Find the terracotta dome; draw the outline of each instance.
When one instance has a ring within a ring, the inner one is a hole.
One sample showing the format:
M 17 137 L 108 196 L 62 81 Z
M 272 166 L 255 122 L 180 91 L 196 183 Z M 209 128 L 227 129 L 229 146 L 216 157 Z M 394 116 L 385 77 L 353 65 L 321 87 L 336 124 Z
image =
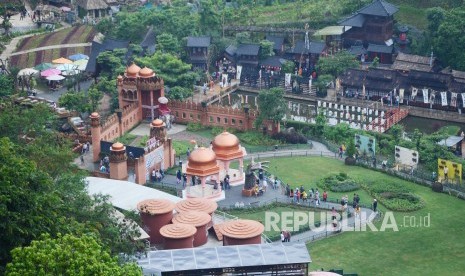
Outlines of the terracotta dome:
M 122 143 L 118 142 L 114 143 L 111 147 L 111 150 L 116 151 L 120 151 L 125 149 L 125 147 Z
M 205 212 L 197 211 L 187 211 L 177 214 L 173 219 L 173 223 L 177 223 L 186 224 L 192 225 L 196 227 L 203 226 L 210 222 L 211 218 L 209 214 Z
M 91 113 L 90 117 L 97 118 L 95 117 L 99 117 L 99 113 L 95 112 Z
M 176 212 L 181 213 L 191 211 L 199 211 L 211 214 L 218 208 L 218 204 L 214 201 L 209 199 L 201 198 L 191 198 L 184 200 L 177 203 L 175 207 Z
M 128 67 L 126 71 L 126 75 L 130 77 L 136 77 L 141 69 L 141 68 L 134 63 L 132 65 Z
M 263 233 L 264 227 L 261 223 L 251 220 L 234 220 L 222 224 L 218 229 L 223 236 L 223 245 L 226 246 L 236 245 L 255 244 L 261 244 L 261 234 Z
M 160 233 L 163 237 L 173 239 L 181 239 L 193 236 L 196 232 L 197 230 L 194 226 L 186 224 L 182 224 L 179 223 L 175 224 L 169 224 L 164 226 L 160 229 Z
M 216 154 L 210 148 L 200 147 L 190 153 L 186 169 L 186 173 L 189 175 L 202 176 L 206 176 L 213 175 L 219 173 L 219 167 L 216 160 Z
M 144 213 L 152 215 L 163 214 L 167 213 L 172 212 L 175 206 L 175 204 L 168 200 L 162 199 L 148 199 L 138 203 L 137 208 L 141 213 Z
M 216 155 L 218 160 L 232 160 L 243 157 L 244 154 L 239 144 L 239 139 L 235 135 L 225 131 L 215 137 L 212 143 L 212 148 Z
M 152 77 L 154 75 L 154 71 L 152 69 L 146 67 L 142 68 L 139 72 L 139 76 L 142 77 Z
M 122 80 L 124 78 L 120 75 L 118 75 L 117 79 L 120 80 Z
M 152 121 L 151 126 L 156 127 L 160 127 L 164 125 L 164 122 L 160 119 L 156 119 Z
M 232 220 L 224 223 L 220 229 L 221 233 L 225 236 L 236 239 L 247 239 L 259 236 L 264 232 L 264 226 L 260 223 L 256 221 L 252 220 Z

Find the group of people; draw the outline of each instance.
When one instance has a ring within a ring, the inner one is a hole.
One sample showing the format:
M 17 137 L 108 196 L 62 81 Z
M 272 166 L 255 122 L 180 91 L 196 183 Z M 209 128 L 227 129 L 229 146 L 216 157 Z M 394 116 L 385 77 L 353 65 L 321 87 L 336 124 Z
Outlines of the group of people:
M 90 142 L 87 142 L 83 144 L 81 150 L 80 161 L 81 159 L 81 164 L 84 164 L 84 155 L 88 153 L 90 150 Z M 79 144 L 79 140 L 75 141 L 75 143 Z
M 108 173 L 110 172 L 110 168 L 109 163 L 110 165 L 110 160 L 108 156 L 105 156 L 105 157 L 101 159 L 100 164 L 100 172 L 104 173 Z
M 291 198 L 293 203 L 299 204 L 301 200 L 302 202 L 306 202 L 310 199 L 310 203 L 314 203 L 316 207 L 320 205 L 320 193 L 318 189 L 311 188 L 308 192 L 305 189 L 302 184 L 299 188 L 291 189 L 289 185 L 290 184 L 287 184 L 285 194 Z M 327 202 L 328 194 L 326 190 L 325 189 L 322 195 L 323 202 Z
M 280 237 L 281 235 L 281 241 L 284 242 L 290 242 L 291 240 L 291 235 L 289 231 L 281 231 Z
M 151 174 L 151 178 L 152 182 L 161 182 L 164 177 L 164 173 L 163 169 L 158 170 L 157 168 L 157 170 L 153 169 Z

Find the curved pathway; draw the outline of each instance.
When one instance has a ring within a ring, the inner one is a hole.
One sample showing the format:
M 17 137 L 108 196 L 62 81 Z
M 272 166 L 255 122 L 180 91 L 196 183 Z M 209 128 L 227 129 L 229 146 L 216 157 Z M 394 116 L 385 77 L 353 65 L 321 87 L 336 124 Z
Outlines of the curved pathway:
M 90 46 L 93 44 L 91 43 L 76 43 L 74 44 L 67 44 L 53 45 L 36 48 L 23 51 L 15 52 L 10 55 L 11 56 L 19 55 L 33 52 L 45 50 L 58 49 L 65 48 L 84 47 Z

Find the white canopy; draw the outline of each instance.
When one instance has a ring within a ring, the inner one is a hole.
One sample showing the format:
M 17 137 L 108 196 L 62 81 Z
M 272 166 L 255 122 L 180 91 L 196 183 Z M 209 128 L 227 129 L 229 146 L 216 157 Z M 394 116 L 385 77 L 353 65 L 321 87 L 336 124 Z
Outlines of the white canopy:
M 341 35 L 352 28 L 351 26 L 328 26 L 324 28 L 317 31 L 312 35 L 314 36 L 318 36 L 337 35 Z

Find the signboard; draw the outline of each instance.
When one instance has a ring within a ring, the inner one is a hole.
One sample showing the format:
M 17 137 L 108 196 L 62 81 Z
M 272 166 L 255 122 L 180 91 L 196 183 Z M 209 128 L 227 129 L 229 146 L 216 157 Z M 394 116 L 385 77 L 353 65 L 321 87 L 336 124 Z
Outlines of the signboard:
M 355 137 L 355 145 L 359 153 L 359 155 L 374 156 L 376 152 L 375 153 L 375 149 L 376 139 L 372 137 L 361 135 L 356 134 Z
M 442 159 L 438 159 L 438 181 L 441 182 L 447 182 L 457 184 L 461 184 L 462 182 L 462 164 L 457 163 L 447 160 Z
M 146 169 L 146 180 L 150 180 L 150 169 L 154 167 L 156 164 L 161 163 L 160 168 L 164 170 L 164 147 L 160 147 L 145 155 Z
M 400 164 L 406 166 L 412 167 L 416 169 L 417 166 L 419 161 L 419 155 L 418 151 L 410 150 L 410 149 L 398 146 L 395 146 L 395 160 L 397 164 Z

